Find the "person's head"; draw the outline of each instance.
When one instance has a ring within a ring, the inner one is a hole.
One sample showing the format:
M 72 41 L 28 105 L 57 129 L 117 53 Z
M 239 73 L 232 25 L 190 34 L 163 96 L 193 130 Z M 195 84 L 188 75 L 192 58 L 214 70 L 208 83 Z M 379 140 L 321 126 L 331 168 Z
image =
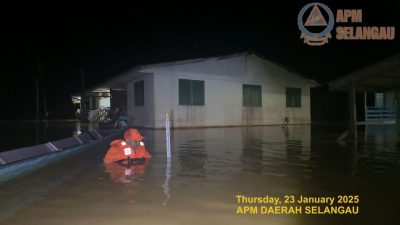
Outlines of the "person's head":
M 132 147 L 137 148 L 140 144 L 140 140 L 141 142 L 144 138 L 136 129 L 130 128 L 124 134 L 124 139 L 126 143 Z

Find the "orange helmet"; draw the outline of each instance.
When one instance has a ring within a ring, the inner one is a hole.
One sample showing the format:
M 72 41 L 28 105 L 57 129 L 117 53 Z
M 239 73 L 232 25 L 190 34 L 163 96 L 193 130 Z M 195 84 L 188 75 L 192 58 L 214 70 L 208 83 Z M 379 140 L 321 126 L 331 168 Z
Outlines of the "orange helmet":
M 132 139 L 136 141 L 140 141 L 144 139 L 143 135 L 142 137 L 141 135 L 138 131 L 138 130 L 131 128 L 126 131 L 125 131 L 124 135 L 124 139 Z

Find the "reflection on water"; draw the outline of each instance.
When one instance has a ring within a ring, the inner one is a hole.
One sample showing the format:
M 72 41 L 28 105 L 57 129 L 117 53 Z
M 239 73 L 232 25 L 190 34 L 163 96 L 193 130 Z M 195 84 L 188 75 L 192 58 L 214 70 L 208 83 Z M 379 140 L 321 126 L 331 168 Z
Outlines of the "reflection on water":
M 165 180 L 163 185 L 164 193 L 166 197 L 163 203 L 163 206 L 166 206 L 168 202 L 171 197 L 169 185 L 172 174 L 171 176 L 171 160 L 170 158 L 166 158 L 167 162 L 165 172 Z
M 141 177 L 145 174 L 146 167 L 148 166 L 150 160 L 146 160 L 142 162 L 140 161 L 133 162 L 132 165 L 125 165 L 117 163 L 105 164 L 105 171 L 109 174 L 110 178 L 110 180 L 116 183 L 136 183 L 142 181 Z
M 256 131 L 258 129 L 244 128 L 242 133 L 243 147 L 241 157 L 242 166 L 243 170 L 253 171 L 258 173 L 262 172 L 263 168 L 263 155 L 262 150 L 263 144 L 261 141 L 260 137 L 257 137 L 256 134 L 260 135 L 262 137 L 262 133 Z
M 204 140 L 192 140 L 182 144 L 178 148 L 180 170 L 178 174 L 180 176 L 204 177 L 206 175 L 205 166 L 207 162 L 208 157 L 205 149 Z
M 396 129 L 390 126 L 380 127 L 366 127 L 364 136 L 354 150 L 354 145 L 340 146 L 335 141 L 342 128 L 336 130 L 329 127 L 291 126 L 286 128 L 267 126 L 261 127 L 192 129 L 173 130 L 171 139 L 172 153 L 171 161 L 167 161 L 165 149 L 165 133 L 161 130 L 142 130 L 147 146 L 154 156 L 151 160 L 144 163 L 136 164 L 129 168 L 116 164 L 106 166 L 101 159 L 109 144 L 99 145 L 76 157 L 53 166 L 42 169 L 29 176 L 4 185 L 0 186 L 0 222 L 7 224 L 169 224 L 349 224 L 365 224 L 367 220 L 372 224 L 398 224 L 397 216 L 400 184 L 400 152 L 396 146 L 397 140 Z M 273 216 L 269 215 L 249 216 L 235 216 L 235 194 L 270 196 L 290 194 L 319 195 L 356 194 L 361 195 L 360 216 Z

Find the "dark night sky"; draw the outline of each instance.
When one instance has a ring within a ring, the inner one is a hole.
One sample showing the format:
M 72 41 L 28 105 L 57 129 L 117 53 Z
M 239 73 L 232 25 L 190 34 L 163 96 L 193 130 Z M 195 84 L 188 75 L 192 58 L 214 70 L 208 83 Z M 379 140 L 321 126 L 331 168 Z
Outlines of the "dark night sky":
M 242 1 L 237 3 L 233 1 L 220 4 L 209 2 L 193 2 L 160 4 L 155 2 L 151 4 L 143 4 L 136 1 L 110 1 L 106 4 L 100 3 L 85 4 L 61 3 L 29 5 L 21 2 L 13 5 L 3 5 L 0 19 L 2 42 L 0 49 L 1 55 L 0 73 L 3 80 L 0 85 L 0 92 L 2 96 L 2 119 L 13 118 L 34 118 L 34 88 L 31 76 L 35 73 L 37 56 L 40 55 L 42 71 L 41 75 L 41 86 L 47 91 L 50 116 L 63 117 L 71 111 L 68 95 L 80 89 L 80 79 L 79 68 L 84 68 L 87 78 L 87 87 L 92 86 L 134 65 L 228 54 L 252 49 L 257 53 L 323 83 L 365 65 L 399 52 L 400 48 L 400 16 L 398 12 L 400 5 L 399 1 L 373 1 L 369 4 L 365 1 L 336 1 L 321 1 L 334 10 L 338 8 L 363 8 L 363 25 L 397 25 L 395 41 L 334 41 L 322 47 L 311 47 L 302 43 L 296 21 L 299 10 L 309 1 L 279 1 L 273 4 L 269 1 L 257 2 Z

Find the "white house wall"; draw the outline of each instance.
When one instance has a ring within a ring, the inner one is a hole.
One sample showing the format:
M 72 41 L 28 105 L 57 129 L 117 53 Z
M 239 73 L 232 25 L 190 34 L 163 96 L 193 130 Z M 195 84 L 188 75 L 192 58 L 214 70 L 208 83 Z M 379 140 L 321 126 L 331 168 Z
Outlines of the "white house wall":
M 298 75 L 288 71 L 277 65 L 268 61 L 260 59 L 256 56 L 252 55 L 247 58 L 247 75 L 245 81 L 251 84 L 262 84 L 262 122 L 268 124 L 282 124 L 284 117 L 289 117 L 291 124 L 303 124 L 311 122 L 310 109 L 310 87 L 312 87 L 309 81 L 306 80 Z M 301 107 L 297 108 L 293 107 L 286 107 L 286 87 L 301 88 Z
M 194 63 L 177 65 L 167 65 L 141 71 L 154 73 L 154 87 L 147 88 L 145 80 L 145 92 L 148 96 L 154 91 L 154 108 L 147 108 L 145 98 L 145 106 L 142 110 L 149 109 L 145 114 L 151 115 L 154 111 L 154 125 L 150 121 L 150 116 L 145 116 L 146 123 L 136 122 L 142 126 L 146 125 L 157 128 L 164 127 L 165 113 L 168 112 L 172 114 L 172 126 L 177 127 L 220 126 L 255 125 L 263 125 L 282 124 L 284 118 L 288 116 L 292 124 L 310 123 L 310 87 L 313 85 L 303 78 L 267 61 L 260 59 L 254 55 L 216 60 L 214 59 Z M 179 79 L 203 80 L 205 84 L 205 106 L 179 106 Z M 242 84 L 262 85 L 262 107 L 242 107 Z M 286 108 L 286 87 L 296 87 L 302 89 L 301 108 Z
M 242 104 L 242 87 L 240 82 L 242 78 L 242 74 L 245 73 L 245 62 L 244 58 L 230 58 L 225 60 L 201 62 L 181 65 L 173 65 L 161 68 L 148 70 L 155 74 L 155 120 L 156 128 L 164 127 L 165 119 L 165 112 L 170 112 L 172 116 L 172 126 L 177 127 L 219 126 L 236 125 L 242 125 L 241 118 L 241 108 L 237 106 Z M 205 80 L 205 106 L 179 106 L 179 79 Z
M 127 85 L 127 112 L 129 116 L 133 118 L 132 125 L 142 127 L 155 127 L 154 120 L 154 75 L 150 74 L 140 76 L 131 81 Z M 135 107 L 134 100 L 134 82 L 144 80 L 144 106 Z

